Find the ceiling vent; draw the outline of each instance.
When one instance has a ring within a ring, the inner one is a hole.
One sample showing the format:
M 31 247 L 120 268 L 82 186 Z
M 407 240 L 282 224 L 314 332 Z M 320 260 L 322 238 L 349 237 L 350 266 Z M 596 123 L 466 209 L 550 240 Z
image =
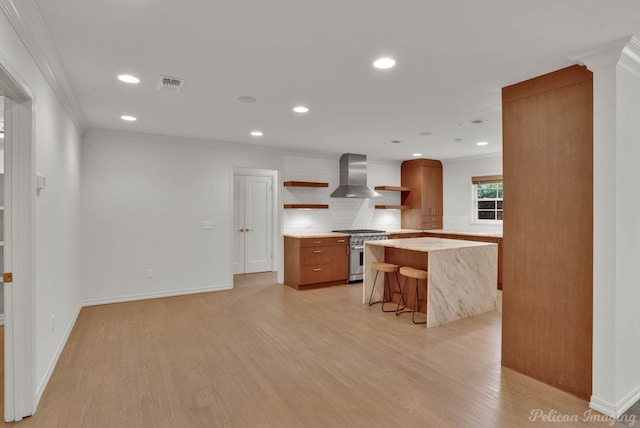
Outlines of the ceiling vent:
M 171 91 L 180 92 L 184 84 L 184 80 L 179 78 L 171 77 L 161 76 L 158 83 L 158 89 L 170 90 Z

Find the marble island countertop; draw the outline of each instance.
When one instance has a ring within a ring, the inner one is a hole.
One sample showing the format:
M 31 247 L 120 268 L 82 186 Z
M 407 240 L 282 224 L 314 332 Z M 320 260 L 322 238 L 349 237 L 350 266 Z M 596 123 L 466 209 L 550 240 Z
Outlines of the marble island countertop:
M 430 252 L 456 249 L 473 247 L 494 246 L 498 245 L 494 243 L 459 240 L 439 238 L 434 238 L 424 237 L 422 238 L 413 238 L 373 241 L 367 241 L 365 245 L 372 245 L 403 249 L 424 252 Z

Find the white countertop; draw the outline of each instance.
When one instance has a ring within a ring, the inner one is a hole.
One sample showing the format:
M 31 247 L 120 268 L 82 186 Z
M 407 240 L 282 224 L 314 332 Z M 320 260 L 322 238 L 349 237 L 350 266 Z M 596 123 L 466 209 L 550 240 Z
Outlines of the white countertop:
M 464 230 L 458 230 L 436 229 L 426 230 L 424 232 L 436 233 L 445 234 L 458 235 L 477 236 L 482 237 L 503 238 L 503 234 L 500 232 L 483 232 Z
M 498 245 L 494 243 L 459 240 L 439 238 L 432 238 L 426 237 L 424 238 L 414 238 L 370 241 L 366 241 L 364 245 L 371 245 L 388 247 L 425 252 L 430 252 L 465 248 Z
M 300 239 L 301 238 L 321 238 L 344 237 L 348 237 L 349 235 L 344 233 L 332 232 L 312 232 L 308 233 L 284 234 L 285 237 L 296 238 Z
M 399 229 L 395 230 L 387 230 L 386 232 L 390 234 L 406 234 L 416 233 L 420 233 L 424 232 L 422 230 L 408 229 Z

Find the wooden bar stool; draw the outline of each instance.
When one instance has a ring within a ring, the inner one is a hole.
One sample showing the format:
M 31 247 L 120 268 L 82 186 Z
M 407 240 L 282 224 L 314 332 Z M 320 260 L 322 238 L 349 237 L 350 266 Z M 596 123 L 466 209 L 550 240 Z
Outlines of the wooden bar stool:
M 395 273 L 396 281 L 400 289 L 400 284 L 398 274 L 400 267 L 394 264 L 382 262 L 373 262 L 371 266 L 376 272 L 373 283 L 369 300 L 369 306 L 379 303 L 382 303 L 382 312 L 397 312 L 397 308 L 389 310 L 384 310 L 384 303 L 388 303 L 392 301 L 392 292 L 390 284 L 390 273 Z M 386 281 L 383 286 L 383 296 L 382 300 L 372 302 L 372 298 L 375 288 L 377 279 L 379 272 L 383 272 L 386 276 Z M 401 294 L 401 299 L 404 309 L 404 299 L 403 294 L 399 291 L 395 292 Z M 387 295 L 389 300 L 385 300 L 385 290 L 387 291 Z M 400 307 L 400 301 L 397 306 Z
M 426 318 L 424 322 L 417 322 L 415 319 L 415 313 L 420 311 L 419 288 L 419 280 L 425 280 L 425 298 L 423 302 L 427 304 L 426 296 L 427 292 L 426 282 L 428 277 L 428 272 L 424 270 L 404 266 L 399 269 L 399 274 L 405 277 L 404 285 L 401 289 L 401 294 L 405 302 L 404 296 L 407 284 L 409 278 L 412 278 L 416 280 L 415 285 L 415 301 L 413 310 L 409 309 L 400 308 L 400 305 L 396 310 L 396 317 L 401 313 L 408 312 L 412 312 L 412 322 L 415 324 L 427 324 Z

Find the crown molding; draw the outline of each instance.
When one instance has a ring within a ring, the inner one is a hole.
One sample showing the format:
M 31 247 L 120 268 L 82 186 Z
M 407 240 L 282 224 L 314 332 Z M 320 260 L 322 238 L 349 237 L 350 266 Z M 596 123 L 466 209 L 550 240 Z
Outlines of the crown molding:
M 640 78 L 640 40 L 634 36 L 626 45 L 623 49 L 619 64 L 620 67 L 626 70 L 634 75 L 635 77 Z
M 88 129 L 88 122 L 83 110 L 78 101 L 73 90 L 65 67 L 53 40 L 36 5 L 34 0 L 0 0 L 0 9 L 5 15 L 30 54 L 46 80 L 53 90 L 63 107 L 70 116 L 80 133 L 82 134 Z
M 627 36 L 622 38 L 598 47 L 594 49 L 577 54 L 570 57 L 571 60 L 585 66 L 592 71 L 598 71 L 611 66 L 615 66 L 619 61 L 623 50 L 632 38 L 632 36 Z

